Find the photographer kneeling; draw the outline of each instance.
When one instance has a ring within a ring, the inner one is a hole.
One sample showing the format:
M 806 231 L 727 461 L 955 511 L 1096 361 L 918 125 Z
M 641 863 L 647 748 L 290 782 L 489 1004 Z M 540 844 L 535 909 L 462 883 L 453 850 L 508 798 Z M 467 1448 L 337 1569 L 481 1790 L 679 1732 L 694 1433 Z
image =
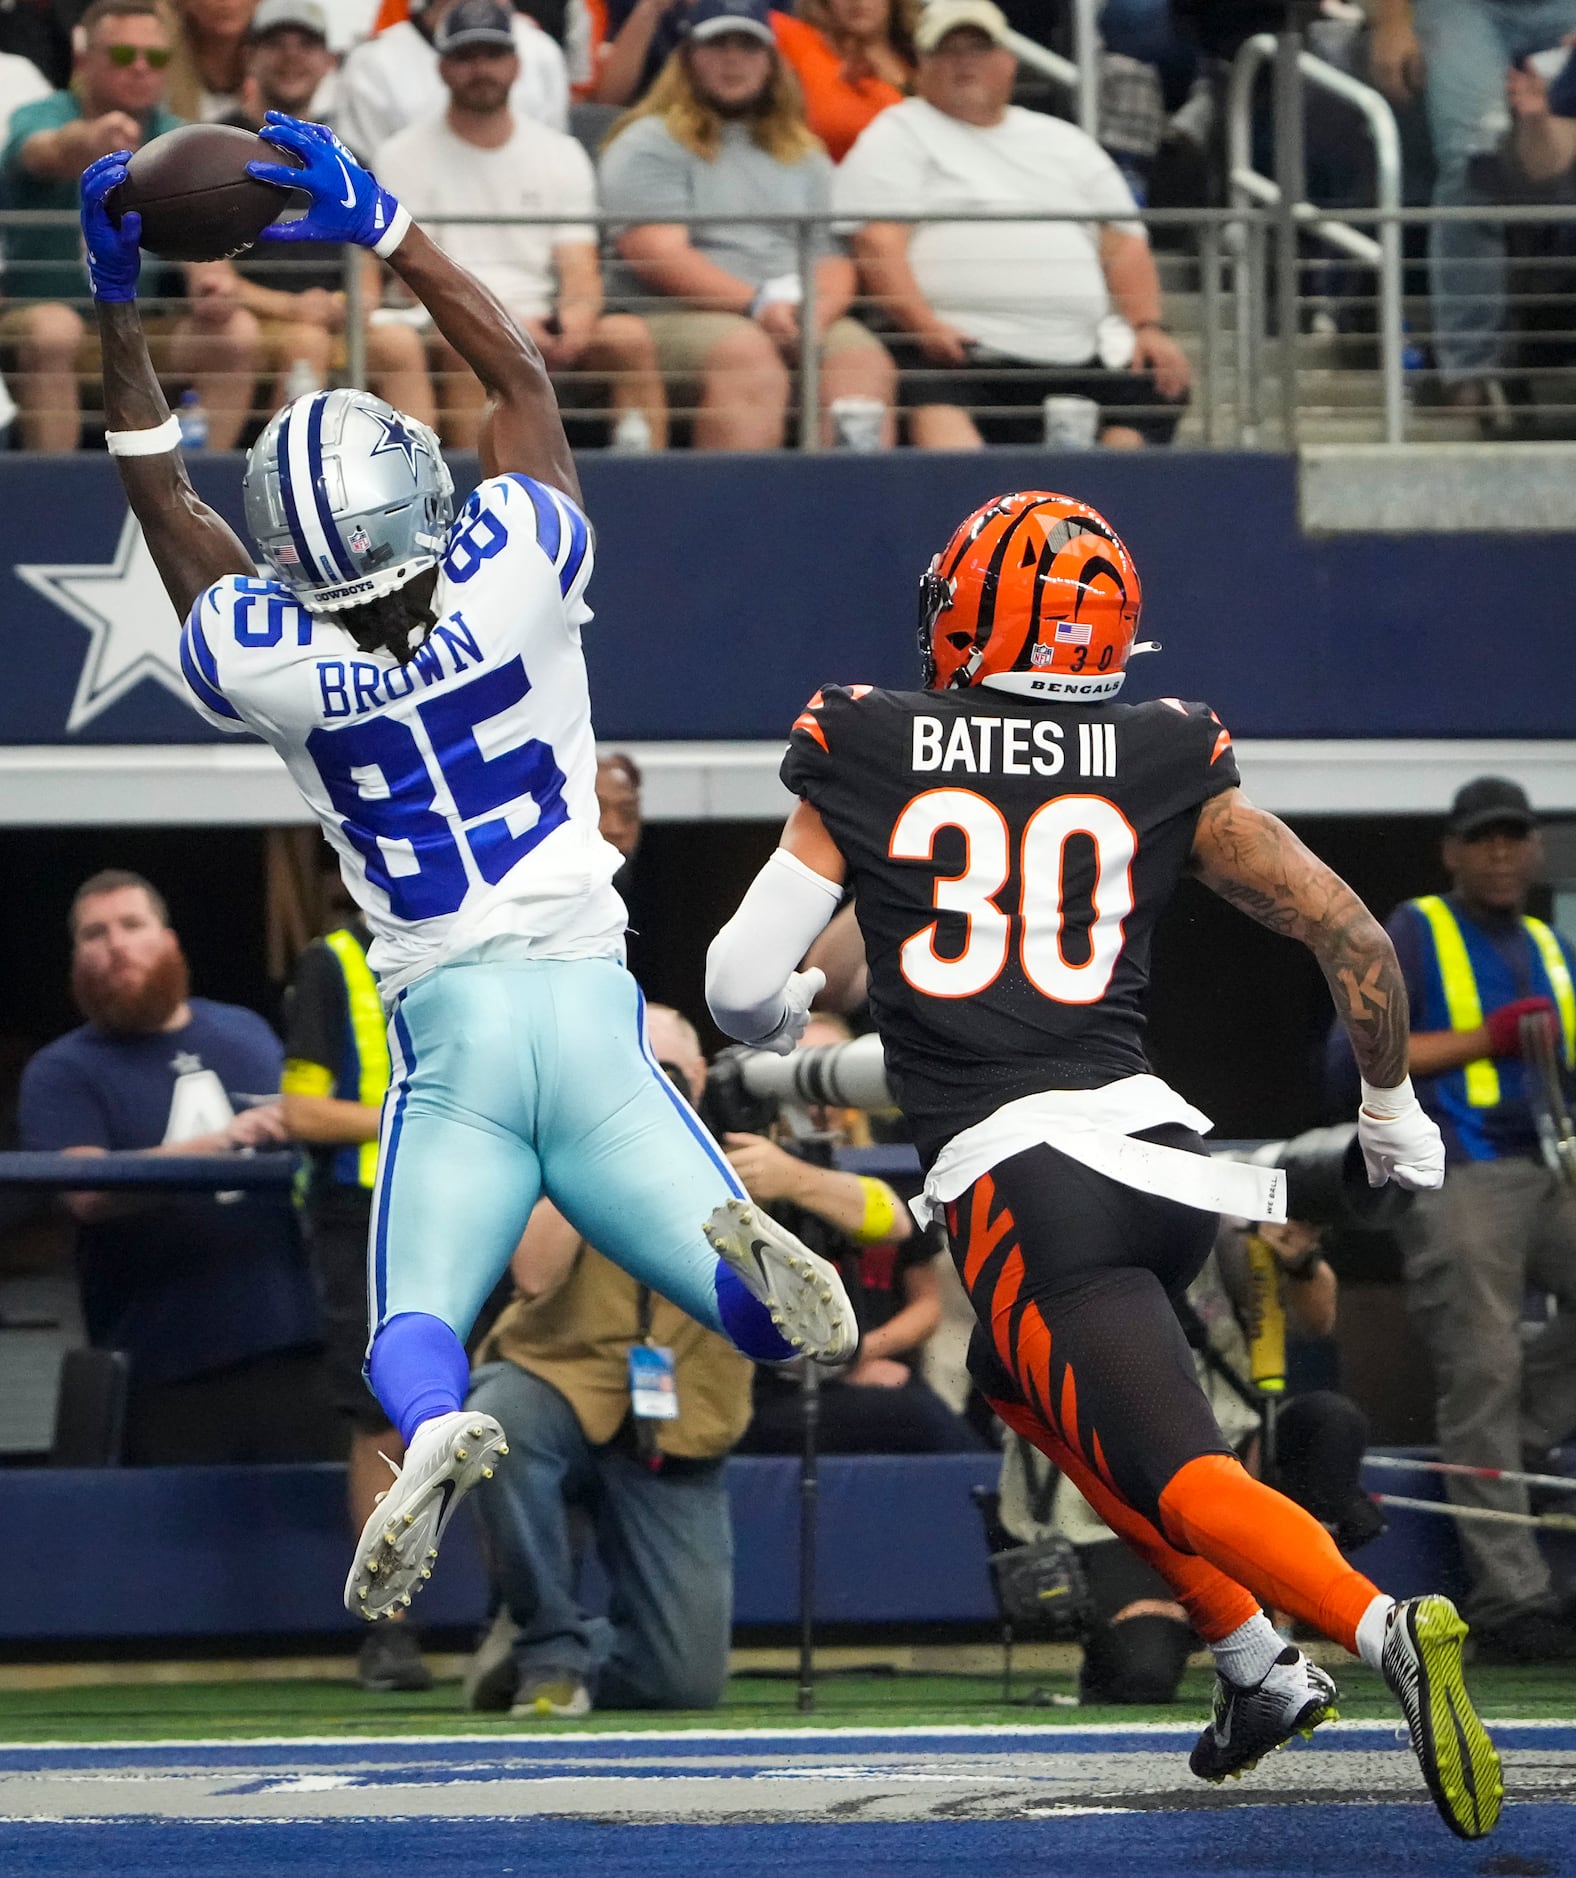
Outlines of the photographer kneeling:
M 727 1342 L 603 1258 L 544 1200 L 534 1211 L 512 1265 L 520 1295 L 504 1310 L 480 1350 L 469 1404 L 498 1418 L 510 1442 L 492 1489 L 473 1501 L 500 1609 L 464 1680 L 468 1706 L 542 1718 L 579 1716 L 591 1709 L 698 1709 L 716 1706 L 726 1681 L 732 1617 L 732 1530 L 723 1464 L 749 1417 L 751 1365 Z M 693 1026 L 669 1006 L 648 1007 L 648 1036 L 653 1052 L 681 1092 L 698 1102 L 707 1070 Z M 579 1598 L 581 1538 L 575 1518 L 583 1519 L 610 1590 L 608 1618 L 588 1614 Z
M 1173 1700 L 1196 1639 L 1168 1586 L 1104 1524 L 1072 1484 L 1058 1475 L 1043 1455 L 1014 1437 L 1004 1453 L 998 1518 L 1006 1533 L 1022 1544 L 1054 1534 L 1076 1547 L 1092 1605 L 1084 1632 L 1079 1692 L 1085 1704 L 1165 1704 Z M 1322 1256 L 1320 1228 L 1292 1218 L 1285 1225 L 1223 1223 L 1206 1265 L 1176 1307 L 1219 1425 L 1252 1473 L 1261 1474 L 1261 1414 L 1253 1404 L 1254 1345 L 1267 1328 L 1261 1318 L 1283 1312 L 1285 1327 L 1305 1337 L 1329 1337 L 1336 1321 L 1337 1279 Z M 1331 1529 L 1342 1550 L 1351 1551 L 1384 1530 L 1382 1517 L 1358 1484 L 1368 1430 L 1365 1416 L 1348 1398 L 1329 1391 L 1312 1391 L 1279 1399 L 1275 1423 L 1275 1484 Z M 1273 1291 L 1267 1300 L 1259 1297 L 1252 1265 L 1266 1250 L 1273 1260 Z
M 854 1364 L 839 1374 L 820 1372 L 818 1449 L 825 1453 L 908 1453 L 976 1450 L 982 1445 L 972 1429 L 923 1380 L 918 1367 L 922 1350 L 942 1321 L 941 1287 L 937 1261 L 947 1255 L 938 1232 L 921 1233 L 896 1192 L 884 1179 L 837 1170 L 826 1163 L 835 1148 L 870 1145 L 868 1121 L 860 1109 L 784 1105 L 770 1125 L 795 1151 L 779 1145 L 765 1134 L 725 1125 L 720 1130 L 730 1161 L 751 1197 L 838 1267 L 859 1319 L 862 1340 Z M 796 1454 L 804 1443 L 800 1383 L 780 1368 L 756 1367 L 753 1417 L 740 1451 Z M 814 1014 L 799 1045 L 810 1048 L 846 1041 L 850 1033 L 840 1019 Z

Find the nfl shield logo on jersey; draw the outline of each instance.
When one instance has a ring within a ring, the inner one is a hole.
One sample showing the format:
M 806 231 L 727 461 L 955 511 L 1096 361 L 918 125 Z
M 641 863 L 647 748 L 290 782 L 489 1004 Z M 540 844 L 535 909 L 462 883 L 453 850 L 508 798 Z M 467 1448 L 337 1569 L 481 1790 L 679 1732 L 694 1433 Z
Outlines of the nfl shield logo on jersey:
M 365 554 L 370 551 L 372 544 L 370 538 L 363 527 L 358 525 L 348 537 L 348 546 L 352 552 L 358 554 Z

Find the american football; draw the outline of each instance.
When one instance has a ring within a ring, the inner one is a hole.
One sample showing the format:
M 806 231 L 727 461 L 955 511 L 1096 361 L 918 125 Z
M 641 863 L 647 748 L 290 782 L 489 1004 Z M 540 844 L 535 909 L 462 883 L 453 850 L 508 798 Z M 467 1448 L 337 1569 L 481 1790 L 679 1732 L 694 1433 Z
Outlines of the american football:
M 110 197 L 106 206 L 117 219 L 130 209 L 142 215 L 141 247 L 161 259 L 184 262 L 218 260 L 241 253 L 253 244 L 264 227 L 278 217 L 289 198 L 287 192 L 249 176 L 246 165 L 253 160 L 288 163 L 294 159 L 247 130 L 215 124 L 191 124 L 156 137 L 131 157 L 126 180 Z

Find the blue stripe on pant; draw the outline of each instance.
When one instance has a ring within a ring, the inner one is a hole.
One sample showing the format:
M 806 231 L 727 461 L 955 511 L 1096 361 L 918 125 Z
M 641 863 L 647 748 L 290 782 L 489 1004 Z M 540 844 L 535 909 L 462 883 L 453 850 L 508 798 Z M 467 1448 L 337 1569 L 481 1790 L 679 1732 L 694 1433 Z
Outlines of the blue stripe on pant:
M 376 1326 L 410 1311 L 437 1316 L 463 1338 L 505 1268 L 538 1196 L 544 1192 L 590 1244 L 711 1329 L 721 1330 L 715 1291 L 716 1259 L 701 1230 L 715 1206 L 743 1192 L 716 1145 L 644 1049 L 642 1000 L 632 977 L 614 960 L 590 959 L 444 965 L 400 995 L 390 1029 L 394 1072 L 384 1118 L 381 1166 L 370 1249 Z

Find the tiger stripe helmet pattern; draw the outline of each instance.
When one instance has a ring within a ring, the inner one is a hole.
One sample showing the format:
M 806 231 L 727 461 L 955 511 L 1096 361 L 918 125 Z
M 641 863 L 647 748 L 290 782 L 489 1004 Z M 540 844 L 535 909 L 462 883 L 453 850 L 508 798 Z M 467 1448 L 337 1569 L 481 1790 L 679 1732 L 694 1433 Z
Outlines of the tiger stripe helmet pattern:
M 919 630 L 924 686 L 935 690 L 985 685 L 1033 697 L 1096 701 L 1112 697 L 1122 686 L 1139 619 L 1142 592 L 1136 568 L 1122 540 L 1098 512 L 1073 498 L 1052 492 L 1030 491 L 1004 495 L 978 509 L 962 523 L 921 579 Z

